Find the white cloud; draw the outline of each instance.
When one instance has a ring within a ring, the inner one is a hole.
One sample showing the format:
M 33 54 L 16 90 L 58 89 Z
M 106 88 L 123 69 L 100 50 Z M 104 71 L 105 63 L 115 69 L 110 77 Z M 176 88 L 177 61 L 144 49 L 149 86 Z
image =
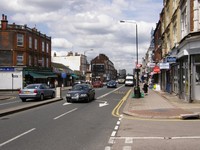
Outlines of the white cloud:
M 117 69 L 127 69 L 128 72 L 132 72 L 136 58 L 135 31 L 135 24 L 127 23 L 123 24 L 118 22 L 122 19 L 136 21 L 138 26 L 139 52 L 139 59 L 143 58 L 150 44 L 150 37 L 151 29 L 154 28 L 158 21 L 160 12 L 162 8 L 162 1 L 154 0 L 97 0 L 93 1 L 89 0 L 35 0 L 11 0 L 13 1 L 2 0 L 0 8 L 8 18 L 9 23 L 24 24 L 31 28 L 36 26 L 37 29 L 48 36 L 52 36 L 52 50 L 57 52 L 59 54 L 65 54 L 71 50 L 75 52 L 83 53 L 85 50 L 94 49 L 94 51 L 86 53 L 90 60 L 95 57 L 100 53 L 106 54 L 114 64 Z

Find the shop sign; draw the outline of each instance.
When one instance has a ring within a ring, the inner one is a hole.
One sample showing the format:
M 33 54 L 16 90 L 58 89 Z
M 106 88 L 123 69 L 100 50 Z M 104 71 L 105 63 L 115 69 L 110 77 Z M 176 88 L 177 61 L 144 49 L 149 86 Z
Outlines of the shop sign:
M 167 57 L 166 60 L 167 62 L 172 63 L 176 63 L 176 57 Z
M 66 73 L 61 73 L 62 78 L 66 78 Z
M 14 71 L 14 67 L 0 67 L 0 71 Z
M 159 73 L 160 71 L 160 67 L 159 66 L 155 66 L 153 69 L 153 70 L 155 73 Z
M 148 67 L 153 68 L 155 67 L 155 63 L 148 63 Z
M 170 68 L 169 63 L 161 63 L 159 64 L 160 68 L 161 69 L 169 69 Z

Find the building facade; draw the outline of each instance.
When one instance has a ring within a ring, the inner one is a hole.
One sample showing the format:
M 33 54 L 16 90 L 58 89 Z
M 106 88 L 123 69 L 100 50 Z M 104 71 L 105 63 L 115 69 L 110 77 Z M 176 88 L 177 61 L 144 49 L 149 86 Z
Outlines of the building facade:
M 92 77 L 92 81 L 99 80 L 103 81 L 104 82 L 110 80 L 116 80 L 117 78 L 117 71 L 114 66 L 114 65 L 105 54 L 98 54 L 100 55 L 91 60 L 91 65 Z
M 0 89 L 4 90 L 11 89 L 18 89 L 22 88 L 27 84 L 37 82 L 45 82 L 50 79 L 57 76 L 52 72 L 51 65 L 51 38 L 42 33 L 38 32 L 36 28 L 31 29 L 24 25 L 8 24 L 7 15 L 6 17 L 3 13 L 2 17 L 0 31 L 0 82 L 5 84 L 0 84 Z
M 200 39 L 200 0 L 163 0 L 163 8 L 160 14 L 160 19 L 157 25 L 154 33 L 155 39 L 155 48 L 154 52 L 159 54 L 154 56 L 154 61 L 161 63 L 169 64 L 169 68 L 161 69 L 160 78 L 160 83 L 161 89 L 168 92 L 178 94 L 179 98 L 192 103 L 193 100 L 200 100 L 200 92 L 199 94 L 200 86 Z

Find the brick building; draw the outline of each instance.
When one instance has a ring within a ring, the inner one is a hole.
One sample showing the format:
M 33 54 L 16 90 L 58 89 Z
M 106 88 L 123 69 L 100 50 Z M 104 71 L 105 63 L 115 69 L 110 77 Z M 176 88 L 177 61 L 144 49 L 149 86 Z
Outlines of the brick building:
M 7 15 L 6 17 L 3 13 L 2 17 L 0 29 L 0 82 L 5 84 L 0 84 L 0 89 L 17 89 L 21 88 L 28 83 L 41 82 L 47 82 L 48 79 L 53 81 L 56 76 L 52 71 L 51 66 L 51 37 L 46 36 L 46 35 L 41 33 L 35 28 L 29 28 L 25 25 L 8 24 Z
M 102 81 L 115 80 L 117 79 L 117 71 L 114 66 L 114 65 L 105 54 L 99 54 L 99 56 L 95 57 L 91 62 L 92 77 L 92 81 L 99 79 Z

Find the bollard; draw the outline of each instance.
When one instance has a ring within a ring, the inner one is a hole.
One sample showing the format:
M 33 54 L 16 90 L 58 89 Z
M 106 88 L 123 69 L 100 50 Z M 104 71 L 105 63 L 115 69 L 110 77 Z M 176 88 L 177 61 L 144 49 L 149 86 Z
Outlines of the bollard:
M 62 87 L 56 87 L 56 98 L 61 98 L 62 97 L 61 88 Z

